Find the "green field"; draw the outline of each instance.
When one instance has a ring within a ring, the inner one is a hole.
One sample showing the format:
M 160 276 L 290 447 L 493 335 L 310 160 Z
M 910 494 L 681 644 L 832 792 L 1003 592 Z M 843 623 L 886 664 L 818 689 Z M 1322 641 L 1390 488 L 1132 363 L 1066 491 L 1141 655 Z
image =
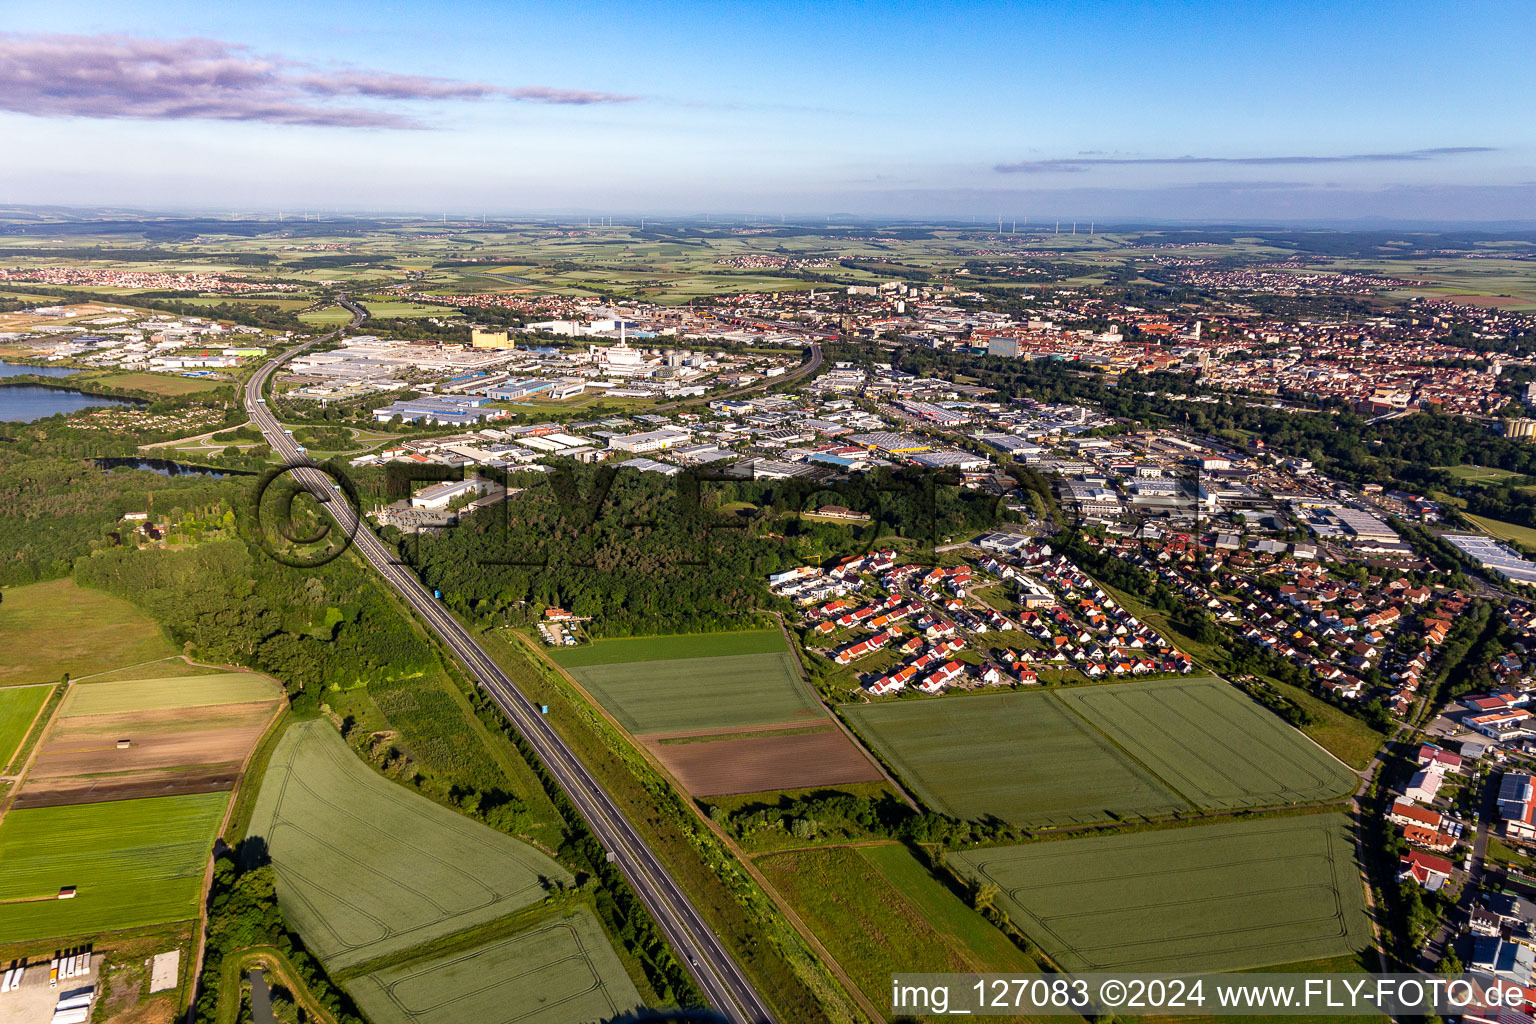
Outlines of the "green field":
M 327 721 L 311 721 L 292 724 L 272 754 L 246 836 L 264 838 L 277 873 L 280 900 L 288 920 L 332 971 L 497 918 L 542 899 L 550 882 L 572 882 L 569 872 L 536 849 L 457 814 L 375 774 L 352 753 Z
M 825 722 L 824 714 L 798 676 L 794 656 L 782 651 L 775 654 L 755 654 L 595 666 L 572 670 L 572 674 L 629 732 L 637 734 L 722 728 L 793 721 Z
M 1307 802 L 1346 796 L 1358 786 L 1358 777 L 1232 686 L 1216 680 L 1165 680 L 1138 684 L 1092 687 L 1059 692 L 1055 695 L 1193 805 L 1208 810 Z
M 1047 692 L 989 694 L 936 700 L 844 706 L 845 715 L 876 750 L 933 808 L 968 819 L 994 815 L 1028 826 L 1061 825 L 1202 809 L 1225 809 L 1333 799 L 1351 793 L 1357 780 L 1349 770 L 1224 682 L 1212 679 L 1186 679 L 1106 685 Z
M 168 657 L 176 653 L 153 620 L 130 603 L 95 590 L 77 586 L 70 578 L 5 589 L 0 595 L 0 685 L 58 681 L 65 672 L 78 677 L 136 663 Z
M 1327 814 L 1217 824 L 962 852 L 948 857 L 955 868 L 999 887 L 998 905 L 1063 968 L 1070 971 L 1228 971 L 1353 953 L 1370 945 L 1371 936 L 1348 818 Z
M 338 305 L 332 305 L 319 310 L 311 311 L 297 314 L 298 319 L 308 324 L 320 326 L 334 326 L 348 323 L 352 318 L 353 313 Z
M 347 989 L 373 1024 L 559 1024 L 606 1021 L 642 1006 L 640 997 L 591 912 L 583 908 L 572 915 L 470 950 L 415 964 L 385 969 L 347 983 Z
M 638 637 L 595 641 L 591 645 L 549 651 L 550 657 L 567 670 L 629 731 L 636 734 L 730 728 L 804 720 L 811 722 L 825 721 L 821 709 L 800 678 L 797 665 L 778 628 L 714 633 Z
M 210 793 L 9 811 L 0 825 L 0 934 L 13 941 L 91 934 L 191 919 L 196 916 L 205 868 L 229 793 Z M 75 885 L 79 894 L 72 900 L 51 899 L 62 886 Z M 41 897 L 38 902 L 6 902 Z
M 1523 475 L 1515 472 L 1493 467 L 1487 467 L 1475 465 L 1457 465 L 1433 467 L 1448 473 L 1459 480 L 1471 482 L 1497 481 Z
M 584 647 L 550 649 L 550 657 L 563 667 L 569 669 L 598 665 L 739 655 L 779 653 L 786 649 L 782 633 L 777 629 L 752 630 L 697 634 L 651 636 L 598 640 Z
M 79 683 L 72 688 L 60 711 L 61 716 L 80 716 L 207 706 L 278 699 L 283 693 L 270 678 L 252 673 L 233 672 L 204 675 Z
M 12 687 L 0 689 L 0 774 L 5 774 L 13 755 L 17 752 L 30 731 L 33 721 L 53 690 L 51 686 L 41 685 L 24 687 Z
M 1465 518 L 1490 535 L 1501 540 L 1510 541 L 1526 547 L 1536 548 L 1536 529 L 1529 527 L 1464 513 Z
M 171 374 L 138 372 L 115 374 L 95 378 L 90 382 L 127 389 L 140 390 L 173 397 L 202 392 L 230 385 L 230 381 L 205 378 L 192 378 Z
M 366 299 L 362 303 L 373 318 L 409 318 L 433 316 L 448 318 L 459 317 L 463 314 L 451 306 L 440 306 L 407 302 Z
M 836 848 L 763 856 L 755 862 L 864 994 L 875 1006 L 888 1005 L 891 974 L 897 972 L 971 973 L 1035 973 L 1039 968 L 1009 939 L 932 877 L 903 845 Z

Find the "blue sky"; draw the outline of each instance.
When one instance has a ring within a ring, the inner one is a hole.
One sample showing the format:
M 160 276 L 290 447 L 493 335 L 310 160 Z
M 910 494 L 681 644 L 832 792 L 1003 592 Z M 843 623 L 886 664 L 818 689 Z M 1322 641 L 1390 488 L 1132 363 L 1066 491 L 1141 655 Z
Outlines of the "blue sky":
M 10 1 L 0 8 L 0 133 L 10 157 L 0 163 L 0 201 L 272 210 L 297 207 L 501 213 L 523 211 L 824 213 L 1027 218 L 1306 219 L 1355 217 L 1536 220 L 1536 11 L 1522 3 L 748 3 L 84 3 Z

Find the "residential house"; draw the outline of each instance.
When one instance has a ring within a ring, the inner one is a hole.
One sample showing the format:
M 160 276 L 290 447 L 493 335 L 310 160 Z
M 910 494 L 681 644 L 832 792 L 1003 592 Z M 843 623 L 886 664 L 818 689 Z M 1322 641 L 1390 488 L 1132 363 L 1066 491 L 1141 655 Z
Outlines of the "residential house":
M 1446 858 L 1414 849 L 1410 851 L 1400 859 L 1399 881 L 1412 880 L 1427 890 L 1433 892 L 1438 891 L 1449 879 L 1454 870 L 1452 863 Z

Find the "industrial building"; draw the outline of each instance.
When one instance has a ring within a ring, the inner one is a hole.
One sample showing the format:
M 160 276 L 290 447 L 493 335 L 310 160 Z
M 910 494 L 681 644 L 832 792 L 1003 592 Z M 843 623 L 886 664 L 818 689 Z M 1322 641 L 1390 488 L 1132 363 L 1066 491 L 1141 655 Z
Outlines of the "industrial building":
M 450 424 L 467 424 L 506 417 L 505 410 L 486 407 L 487 398 L 480 396 L 446 395 L 427 395 L 398 401 L 373 410 L 376 422 L 388 422 L 398 415 L 404 423 Z

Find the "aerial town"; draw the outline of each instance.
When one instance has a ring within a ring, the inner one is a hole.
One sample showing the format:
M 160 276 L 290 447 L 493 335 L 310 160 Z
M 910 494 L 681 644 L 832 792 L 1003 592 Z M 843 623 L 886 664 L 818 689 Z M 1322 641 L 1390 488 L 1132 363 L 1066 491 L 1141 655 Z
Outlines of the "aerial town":
M 963 1017 L 1090 1024 L 1201 1024 L 1230 1017 L 1438 1024 L 1536 1024 L 1536 232 L 1529 10 L 1510 4 L 821 4 L 598 4 L 196 5 L 13 4 L 0 35 L 0 923 L 0 1024 L 918 1024 Z
M 793 531 L 761 519 L 807 553 L 758 580 L 806 681 L 726 670 L 715 701 L 771 705 L 774 686 L 806 687 L 849 736 L 804 747 L 787 720 L 746 766 L 726 769 L 715 737 L 673 749 L 666 727 L 740 728 L 715 710 L 657 718 L 655 701 L 698 701 L 681 689 L 716 656 L 676 651 L 654 664 L 614 646 L 612 657 L 658 689 L 632 693 L 584 664 L 625 632 L 552 576 L 528 624 L 529 656 L 562 667 L 755 859 L 763 825 L 719 810 L 716 793 L 793 792 L 873 777 L 949 821 L 996 820 L 994 844 L 1098 825 L 1097 795 L 1081 783 L 1029 778 L 991 805 L 956 780 L 967 761 L 930 745 L 996 699 L 1001 730 L 1019 699 L 1092 723 L 1062 756 L 1095 758 L 1130 750 L 1116 822 L 1212 818 L 1288 803 L 1316 809 L 1308 823 L 1354 836 L 1369 904 L 1345 934 L 1414 971 L 1469 970 L 1490 985 L 1531 989 L 1536 905 L 1536 549 L 1524 526 L 1485 511 L 1501 486 L 1521 485 L 1536 426 L 1536 313 L 1508 304 L 1394 295 L 1426 285 L 1410 277 L 1349 272 L 1318 256 L 1237 261 L 1203 246 L 1119 240 L 1161 288 L 1132 294 L 1057 281 L 1055 232 L 1029 240 L 960 238 L 949 270 L 844 284 L 711 294 L 679 304 L 522 289 L 464 292 L 404 269 L 402 282 L 258 278 L 236 269 L 191 273 L 31 262 L 0 271 L 10 288 L 60 287 L 51 300 L 14 302 L 0 317 L 8 363 L 101 396 L 65 423 L 145 439 L 129 464 L 166 472 L 189 463 L 252 474 L 279 459 L 320 459 L 344 475 L 402 474 L 416 483 L 359 502 L 364 521 L 416 559 L 488 517 L 535 515 L 540 487 L 564 466 L 632 474 L 647 487 L 730 486 L 748 512 L 785 487 L 804 497 Z M 903 479 L 922 473 L 986 511 L 924 539 L 857 481 Z M 1423 459 L 1406 446 L 1460 444 L 1500 461 L 1380 471 L 1314 429 L 1324 420 L 1366 433 L 1366 459 Z M 168 552 L 227 534 L 150 511 L 126 513 L 114 536 Z M 713 260 L 727 272 L 830 273 L 849 262 L 824 255 L 754 255 L 748 232 L 723 234 L 747 252 Z M 281 437 L 250 428 L 222 396 L 255 380 Z M 1116 690 L 1164 702 L 1135 724 L 1107 700 Z M 206 306 L 136 302 L 127 290 L 200 295 Z M 778 639 L 721 647 L 725 659 L 782 653 Z M 980 744 L 1007 765 L 1028 754 L 1001 732 Z M 294 261 L 318 250 L 342 269 L 352 245 L 279 250 Z M 1248 754 L 1218 754 L 1226 728 L 1248 737 Z M 1042 910 L 1016 902 L 1000 909 L 1013 928 Z M 1068 943 L 1041 953 L 1064 966 L 1080 954 Z M 990 282 L 1019 279 L 1045 282 L 1009 292 Z M 434 600 L 452 599 L 424 564 Z

